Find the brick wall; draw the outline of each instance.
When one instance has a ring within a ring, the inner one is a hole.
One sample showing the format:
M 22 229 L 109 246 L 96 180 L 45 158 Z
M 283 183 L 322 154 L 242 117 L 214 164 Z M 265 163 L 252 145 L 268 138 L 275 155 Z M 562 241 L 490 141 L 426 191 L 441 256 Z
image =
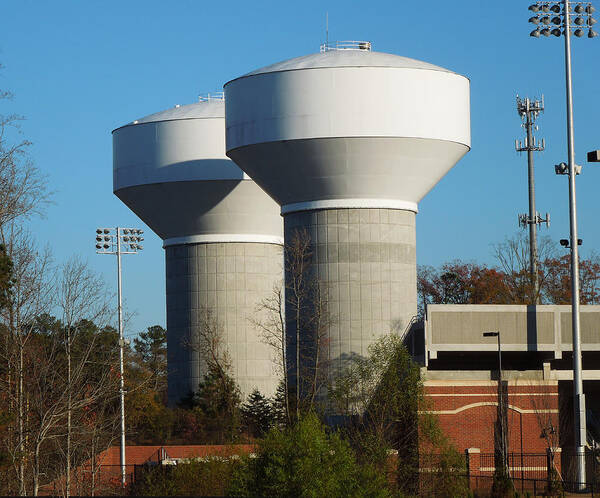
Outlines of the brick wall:
M 498 411 L 498 387 L 496 381 L 425 381 L 425 390 L 427 403 L 426 410 L 436 414 L 442 428 L 461 453 L 470 448 L 479 448 L 482 453 L 493 453 L 495 448 L 494 437 Z M 558 403 L 558 383 L 554 381 L 508 381 L 508 453 L 534 453 L 545 454 L 548 447 L 557 447 L 559 439 Z

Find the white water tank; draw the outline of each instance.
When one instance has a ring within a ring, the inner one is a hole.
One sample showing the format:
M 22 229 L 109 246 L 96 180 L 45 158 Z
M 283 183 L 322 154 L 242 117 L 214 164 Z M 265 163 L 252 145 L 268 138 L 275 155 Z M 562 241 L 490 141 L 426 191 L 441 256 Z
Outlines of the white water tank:
M 162 239 L 166 255 L 166 281 L 169 401 L 174 404 L 190 392 L 196 390 L 206 371 L 196 348 L 189 347 L 208 310 L 219 324 L 231 362 L 233 376 L 246 396 L 255 388 L 268 395 L 275 391 L 278 381 L 273 362 L 273 352 L 262 342 L 259 332 L 251 322 L 257 305 L 272 292 L 273 285 L 282 280 L 282 221 L 277 204 L 267 195 L 225 155 L 224 103 L 222 98 L 176 107 L 137 120 L 113 131 L 113 171 L 114 193 Z

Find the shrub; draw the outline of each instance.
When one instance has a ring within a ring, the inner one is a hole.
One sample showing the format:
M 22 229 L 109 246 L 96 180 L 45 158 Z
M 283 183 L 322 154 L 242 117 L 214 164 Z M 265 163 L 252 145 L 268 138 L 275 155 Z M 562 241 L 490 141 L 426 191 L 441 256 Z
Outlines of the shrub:
M 175 465 L 157 465 L 153 467 L 149 467 L 138 477 L 130 490 L 130 494 L 136 496 L 225 496 L 234 468 L 239 465 L 239 461 L 216 458 L 211 458 L 207 460 L 197 460 L 191 459 Z
M 229 492 L 230 496 L 314 497 L 320 496 L 335 497 L 385 497 L 390 495 L 387 490 L 385 477 L 371 465 L 359 465 L 349 444 L 336 433 L 327 434 L 324 427 L 314 414 L 309 414 L 292 427 L 284 430 L 272 429 L 259 444 L 256 458 L 244 458 L 240 466 L 235 468 Z

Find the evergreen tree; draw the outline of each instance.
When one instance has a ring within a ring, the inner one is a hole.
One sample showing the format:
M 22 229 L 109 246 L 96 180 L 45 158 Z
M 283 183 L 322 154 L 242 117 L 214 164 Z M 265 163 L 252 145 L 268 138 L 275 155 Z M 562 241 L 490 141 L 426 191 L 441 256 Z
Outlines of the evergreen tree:
M 158 325 L 147 327 L 147 331 L 139 333 L 139 338 L 134 338 L 134 348 L 137 358 L 137 362 L 143 367 L 150 371 L 153 377 L 153 387 L 156 392 L 161 393 L 166 393 L 167 377 L 167 349 L 166 345 L 167 339 L 167 331 L 162 327 Z
M 271 401 L 272 414 L 273 418 L 273 424 L 278 426 L 280 428 L 287 426 L 289 422 L 287 399 L 285 387 L 285 382 L 281 380 Z
M 242 420 L 244 426 L 253 437 L 262 437 L 274 425 L 275 419 L 274 409 L 267 397 L 261 394 L 259 390 L 255 389 L 249 396 L 247 400 L 241 408 Z
M 355 455 L 350 446 L 338 433 L 328 434 L 324 426 L 313 413 L 309 413 L 293 426 L 282 431 L 275 429 L 269 432 L 265 438 L 259 442 L 256 458 L 244 458 L 234 470 L 228 494 L 232 496 L 272 496 L 287 497 L 310 496 L 344 497 L 351 496 L 390 497 L 384 472 L 378 472 L 371 464 L 359 465 Z
M 241 397 L 239 389 L 232 377 L 225 371 L 210 365 L 208 372 L 200 384 L 197 392 L 193 398 L 193 404 L 200 412 L 200 421 L 206 436 L 206 442 L 217 444 L 231 443 L 237 439 L 240 427 L 240 407 Z

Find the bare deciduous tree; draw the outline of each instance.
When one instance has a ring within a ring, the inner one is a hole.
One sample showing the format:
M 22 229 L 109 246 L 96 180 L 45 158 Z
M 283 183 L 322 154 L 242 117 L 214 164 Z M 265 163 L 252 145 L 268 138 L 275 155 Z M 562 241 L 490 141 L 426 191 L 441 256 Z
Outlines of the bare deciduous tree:
M 285 297 L 283 283 L 279 283 L 273 287 L 271 294 L 257 305 L 256 310 L 256 316 L 250 319 L 251 323 L 259 330 L 262 341 L 271 348 L 274 353 L 274 361 L 276 366 L 276 370 L 282 379 L 284 388 L 284 402 L 285 418 L 288 424 L 291 423 L 289 405 L 289 392 L 286 356 L 286 338 L 285 315 L 284 301 Z
M 73 365 L 72 351 L 74 344 L 82 330 L 89 322 L 100 324 L 106 323 L 108 319 L 109 297 L 103 282 L 99 277 L 90 270 L 86 263 L 77 257 L 71 257 L 59 270 L 56 296 L 57 304 L 61 314 L 66 360 L 67 377 L 66 381 L 67 399 L 66 447 L 64 448 L 65 468 L 65 484 L 66 496 L 69 496 L 71 488 L 71 475 L 73 456 L 72 448 L 73 416 L 73 396 L 79 394 L 74 392 L 74 388 L 80 388 L 86 386 L 76 385 L 75 380 L 81 381 L 85 384 L 87 380 L 85 360 L 78 359 L 78 364 Z M 95 402 L 97 396 L 88 397 L 88 402 Z M 98 394 L 108 394 L 99 392 Z
M 27 155 L 27 149 L 32 143 L 19 137 L 19 123 L 23 118 L 15 114 L 5 115 L 0 114 L 0 228 L 4 227 L 18 219 L 28 218 L 33 215 L 42 215 L 50 199 L 50 193 L 47 189 L 46 177 L 36 168 Z M 12 98 L 12 93 L 0 89 L 0 100 Z
M 26 494 L 26 462 L 28 438 L 28 417 L 27 410 L 29 392 L 26 383 L 31 353 L 30 343 L 36 326 L 36 318 L 50 308 L 52 300 L 52 286 L 49 280 L 51 257 L 48 250 L 39 251 L 28 232 L 11 227 L 10 234 L 6 248 L 13 265 L 13 283 L 11 297 L 8 304 L 1 312 L 4 335 L 2 355 L 6 370 L 1 386 L 5 397 L 8 401 L 8 410 L 13 416 L 13 427 L 3 443 L 11 457 L 18 485 L 18 493 L 22 495 Z
M 555 257 L 555 244 L 550 237 L 544 236 L 538 238 L 538 258 L 539 262 L 538 269 L 539 289 L 536 295 L 535 286 L 530 274 L 529 243 L 525 232 L 520 232 L 512 238 L 506 238 L 504 242 L 493 244 L 493 252 L 501 270 L 505 273 L 507 286 L 510 292 L 510 299 L 512 303 L 527 304 L 533 304 L 542 302 L 544 290 L 550 274 L 550 269 L 543 263 Z
M 285 270 L 286 276 L 285 299 L 286 361 L 288 388 L 294 391 L 294 401 L 296 418 L 300 417 L 302 411 L 309 411 L 315 408 L 318 396 L 329 382 L 329 328 L 334 323 L 327 306 L 326 290 L 318 277 L 313 259 L 314 255 L 310 236 L 306 230 L 295 232 L 285 248 Z

